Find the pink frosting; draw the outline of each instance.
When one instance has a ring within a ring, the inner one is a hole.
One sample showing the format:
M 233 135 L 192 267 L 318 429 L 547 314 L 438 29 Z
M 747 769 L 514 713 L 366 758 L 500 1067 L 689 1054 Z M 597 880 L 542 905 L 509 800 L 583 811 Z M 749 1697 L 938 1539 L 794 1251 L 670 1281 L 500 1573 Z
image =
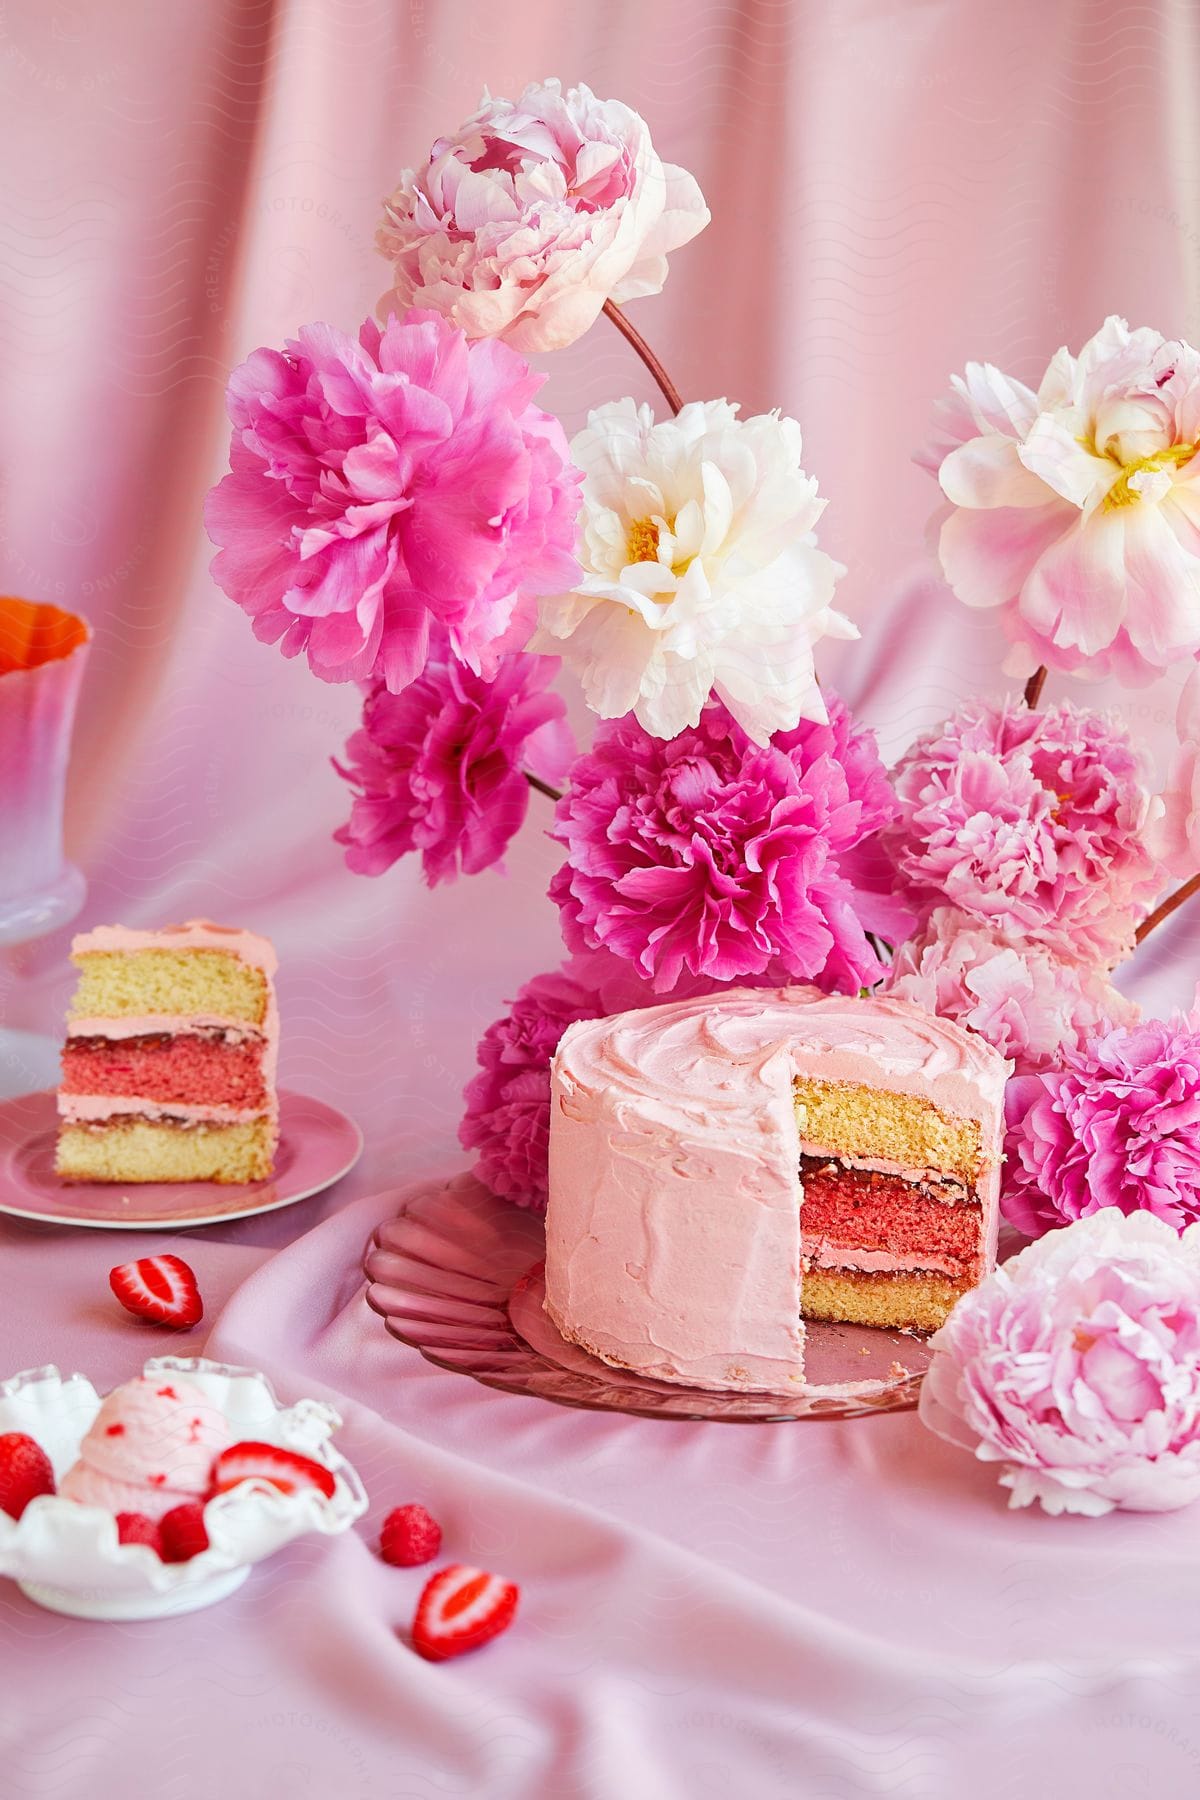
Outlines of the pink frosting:
M 234 1124 L 251 1122 L 272 1115 L 272 1110 L 266 1107 L 243 1109 L 217 1105 L 194 1104 L 176 1101 L 152 1100 L 139 1096 L 67 1093 L 60 1088 L 57 1097 L 58 1117 L 68 1123 L 99 1123 L 115 1116 L 135 1116 L 153 1120 L 183 1120 L 198 1123 Z
M 574 1025 L 565 1033 L 554 1060 L 546 1266 L 546 1308 L 559 1330 L 619 1366 L 701 1387 L 793 1391 L 805 1381 L 800 1297 L 802 1196 L 793 1083 L 797 1077 L 858 1083 L 930 1101 L 948 1115 L 979 1120 L 984 1153 L 977 1184 L 983 1217 L 985 1267 L 994 1260 L 1004 1087 L 1010 1065 L 982 1039 L 905 1001 L 826 996 L 811 988 L 731 991 Z
M 233 1440 L 225 1416 L 201 1390 L 169 1372 L 126 1382 L 107 1396 L 81 1444 L 78 1461 L 66 1472 L 58 1491 L 65 1498 L 114 1512 L 135 1511 L 156 1520 L 175 1506 L 207 1495 L 214 1459 Z

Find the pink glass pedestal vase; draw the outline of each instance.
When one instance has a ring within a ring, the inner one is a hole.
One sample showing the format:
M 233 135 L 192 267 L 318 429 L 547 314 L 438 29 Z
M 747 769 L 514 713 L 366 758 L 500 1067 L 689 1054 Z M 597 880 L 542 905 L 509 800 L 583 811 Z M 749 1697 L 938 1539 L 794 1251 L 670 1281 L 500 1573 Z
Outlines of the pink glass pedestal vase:
M 0 946 L 36 938 L 71 920 L 80 909 L 85 895 L 84 877 L 64 856 L 62 839 L 64 791 L 76 703 L 92 635 L 86 620 L 53 606 L 0 596 Z

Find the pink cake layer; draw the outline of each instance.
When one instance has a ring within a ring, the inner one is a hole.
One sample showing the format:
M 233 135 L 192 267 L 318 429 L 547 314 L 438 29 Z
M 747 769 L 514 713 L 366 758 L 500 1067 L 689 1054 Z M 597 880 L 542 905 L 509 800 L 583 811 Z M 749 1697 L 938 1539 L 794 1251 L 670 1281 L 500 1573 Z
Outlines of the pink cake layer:
M 827 1251 L 836 1247 L 847 1254 L 840 1266 L 853 1266 L 856 1251 L 883 1251 L 917 1266 L 934 1267 L 934 1262 L 920 1258 L 936 1258 L 939 1267 L 949 1260 L 965 1272 L 978 1258 L 981 1246 L 981 1214 L 977 1204 L 950 1204 L 925 1197 L 914 1185 L 893 1176 L 846 1169 L 826 1161 L 803 1169 L 802 1247 L 806 1250 L 811 1239 L 819 1239 Z
M 159 1034 L 113 1040 L 101 1037 L 69 1037 L 62 1053 L 62 1091 L 74 1095 L 137 1096 L 148 1100 L 257 1110 L 266 1106 L 268 1095 L 263 1070 L 263 1043 L 250 1037 L 229 1044 L 221 1037 L 195 1032 L 177 1035 Z

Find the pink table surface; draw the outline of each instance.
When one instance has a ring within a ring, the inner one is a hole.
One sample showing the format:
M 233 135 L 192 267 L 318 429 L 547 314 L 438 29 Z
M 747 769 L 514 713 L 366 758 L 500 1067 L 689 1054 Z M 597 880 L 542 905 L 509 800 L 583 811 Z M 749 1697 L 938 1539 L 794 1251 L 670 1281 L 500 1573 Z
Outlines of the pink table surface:
M 432 1366 L 390 1338 L 364 1302 L 358 1260 L 372 1226 L 391 1209 L 386 1191 L 352 1195 L 355 1176 L 339 1192 L 271 1218 L 198 1233 L 175 1244 L 196 1266 L 210 1308 L 204 1325 L 168 1347 L 265 1368 L 285 1397 L 325 1396 L 343 1413 L 342 1443 L 373 1496 L 360 1530 L 330 1543 L 303 1542 L 261 1568 L 233 1600 L 185 1620 L 131 1625 L 82 1624 L 45 1614 L 0 1582 L 4 1796 L 89 1800 L 152 1792 L 158 1800 L 284 1793 L 377 1796 L 779 1797 L 1192 1795 L 1200 1782 L 1196 1621 L 1200 1592 L 1196 1513 L 1080 1522 L 1007 1511 L 993 1475 L 927 1434 L 912 1414 L 833 1425 L 681 1425 L 588 1415 L 494 1392 Z M 165 1341 L 114 1308 L 104 1279 L 114 1257 L 161 1248 L 162 1239 L 53 1231 L 12 1221 L 0 1226 L 0 1303 L 5 1357 L 14 1367 L 54 1360 L 109 1384 L 129 1375 Z M 518 1625 L 480 1655 L 441 1667 L 424 1664 L 401 1641 L 423 1576 L 381 1565 L 372 1545 L 391 1504 L 422 1500 L 444 1523 L 447 1554 L 505 1572 L 524 1590 Z M 449 1147 L 431 1143 L 425 1172 L 454 1162 Z

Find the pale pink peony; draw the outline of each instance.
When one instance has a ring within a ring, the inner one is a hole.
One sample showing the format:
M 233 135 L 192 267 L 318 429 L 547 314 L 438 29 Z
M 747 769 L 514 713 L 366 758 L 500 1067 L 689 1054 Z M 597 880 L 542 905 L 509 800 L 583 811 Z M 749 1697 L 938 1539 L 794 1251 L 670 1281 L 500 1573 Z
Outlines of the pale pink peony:
M 437 315 L 415 315 L 382 329 L 367 320 L 357 342 L 325 325 L 308 326 L 281 352 L 259 349 L 230 376 L 231 472 L 210 493 L 205 511 L 209 535 L 221 548 L 211 567 L 218 583 L 251 617 L 256 635 L 293 656 L 304 650 L 315 674 L 329 681 L 377 679 L 397 694 L 424 668 L 433 627 L 444 627 L 455 654 L 472 669 L 490 673 L 503 650 L 521 647 L 529 634 L 534 596 L 576 578 L 573 543 L 578 490 L 559 423 L 530 403 L 543 379 L 502 343 L 472 344 Z
M 1008 1100 L 1009 1130 L 1002 1210 L 1010 1223 L 1030 1236 L 1114 1206 L 1126 1213 L 1147 1212 L 1180 1229 L 1200 1220 L 1200 1015 L 1114 1029 L 1064 1057 L 1062 1067 L 1010 1084 Z
M 530 793 L 525 770 L 556 786 L 563 782 L 575 749 L 561 698 L 548 690 L 558 667 L 553 660 L 520 654 L 504 658 L 491 682 L 467 669 L 442 646 L 434 651 L 421 674 L 397 696 L 377 682 L 365 697 L 362 726 L 346 746 L 347 767 L 334 766 L 357 791 L 349 821 L 334 836 L 347 847 L 346 864 L 356 872 L 377 876 L 404 855 L 419 850 L 429 886 L 497 865 L 526 816 Z
M 900 816 L 881 841 L 925 914 L 947 903 L 1001 932 L 1043 944 L 1065 958 L 1112 966 L 1131 951 L 1136 926 L 1163 885 L 1163 870 L 1147 839 L 1162 807 L 1148 789 L 1145 762 L 1116 720 L 1066 704 L 1036 712 L 1018 704 L 972 700 L 943 725 L 919 738 L 893 772 Z
M 1151 1512 L 1171 1511 L 1200 1497 L 1200 1225 L 1179 1236 L 1162 1221 L 1144 1213 L 1129 1217 L 1111 1208 L 1041 1238 L 964 1297 L 931 1341 L 934 1355 L 922 1386 L 919 1415 L 927 1427 L 986 1462 L 1004 1464 L 1000 1478 L 1015 1508 L 1038 1502 L 1046 1513 L 1106 1514 L 1115 1508 Z
M 1200 870 L 1200 671 L 1199 667 L 1192 671 L 1181 693 L 1176 723 L 1179 748 L 1173 760 L 1168 786 L 1162 797 L 1164 807 L 1163 816 L 1151 833 L 1151 846 L 1172 875 L 1186 879 Z
M 697 726 L 664 743 L 629 718 L 600 728 L 592 752 L 577 760 L 553 833 L 567 848 L 567 861 L 550 886 L 571 950 L 604 948 L 629 962 L 662 993 L 673 989 L 684 974 L 722 981 L 757 975 L 773 981 L 810 977 L 827 988 L 853 989 L 878 979 L 882 968 L 866 932 L 890 935 L 911 929 L 912 913 L 881 888 L 866 851 L 873 836 L 894 814 L 892 794 L 871 733 L 853 727 L 845 708 L 830 694 L 828 725 L 805 723 L 759 748 L 719 703 L 709 702 Z
M 437 140 L 423 168 L 405 171 L 386 205 L 377 247 L 393 266 L 393 287 L 380 303 L 381 313 L 415 304 L 436 309 L 473 338 L 502 337 L 525 354 L 562 348 L 584 335 L 608 299 L 621 302 L 659 293 L 667 276 L 667 255 L 696 236 L 710 216 L 695 180 L 685 170 L 660 161 L 642 117 L 618 101 L 601 101 L 583 84 L 566 90 L 556 79 L 528 86 L 517 103 L 485 95 L 479 109 L 452 137 Z
M 1025 676 L 1040 663 L 1090 679 L 1114 675 L 1128 684 L 1151 680 L 1170 664 L 1200 652 L 1200 352 L 1145 327 L 1133 331 L 1114 315 L 1074 358 L 1064 347 L 1056 353 L 1036 394 L 988 364 L 970 364 L 942 415 L 940 436 L 922 460 L 934 470 L 952 509 L 941 527 L 939 549 L 943 572 L 958 598 L 974 608 L 1000 607 L 1013 648 L 1008 671 Z
M 915 1002 L 932 1012 L 973 1029 L 1013 1062 L 1016 1075 L 1035 1073 L 1058 1062 L 1065 1051 L 1080 1049 L 1096 1032 L 1137 1021 L 1140 1009 L 1118 992 L 1100 969 L 1063 960 L 1040 944 L 1008 938 L 1004 933 L 952 908 L 937 908 L 921 932 L 898 951 L 879 991 Z

